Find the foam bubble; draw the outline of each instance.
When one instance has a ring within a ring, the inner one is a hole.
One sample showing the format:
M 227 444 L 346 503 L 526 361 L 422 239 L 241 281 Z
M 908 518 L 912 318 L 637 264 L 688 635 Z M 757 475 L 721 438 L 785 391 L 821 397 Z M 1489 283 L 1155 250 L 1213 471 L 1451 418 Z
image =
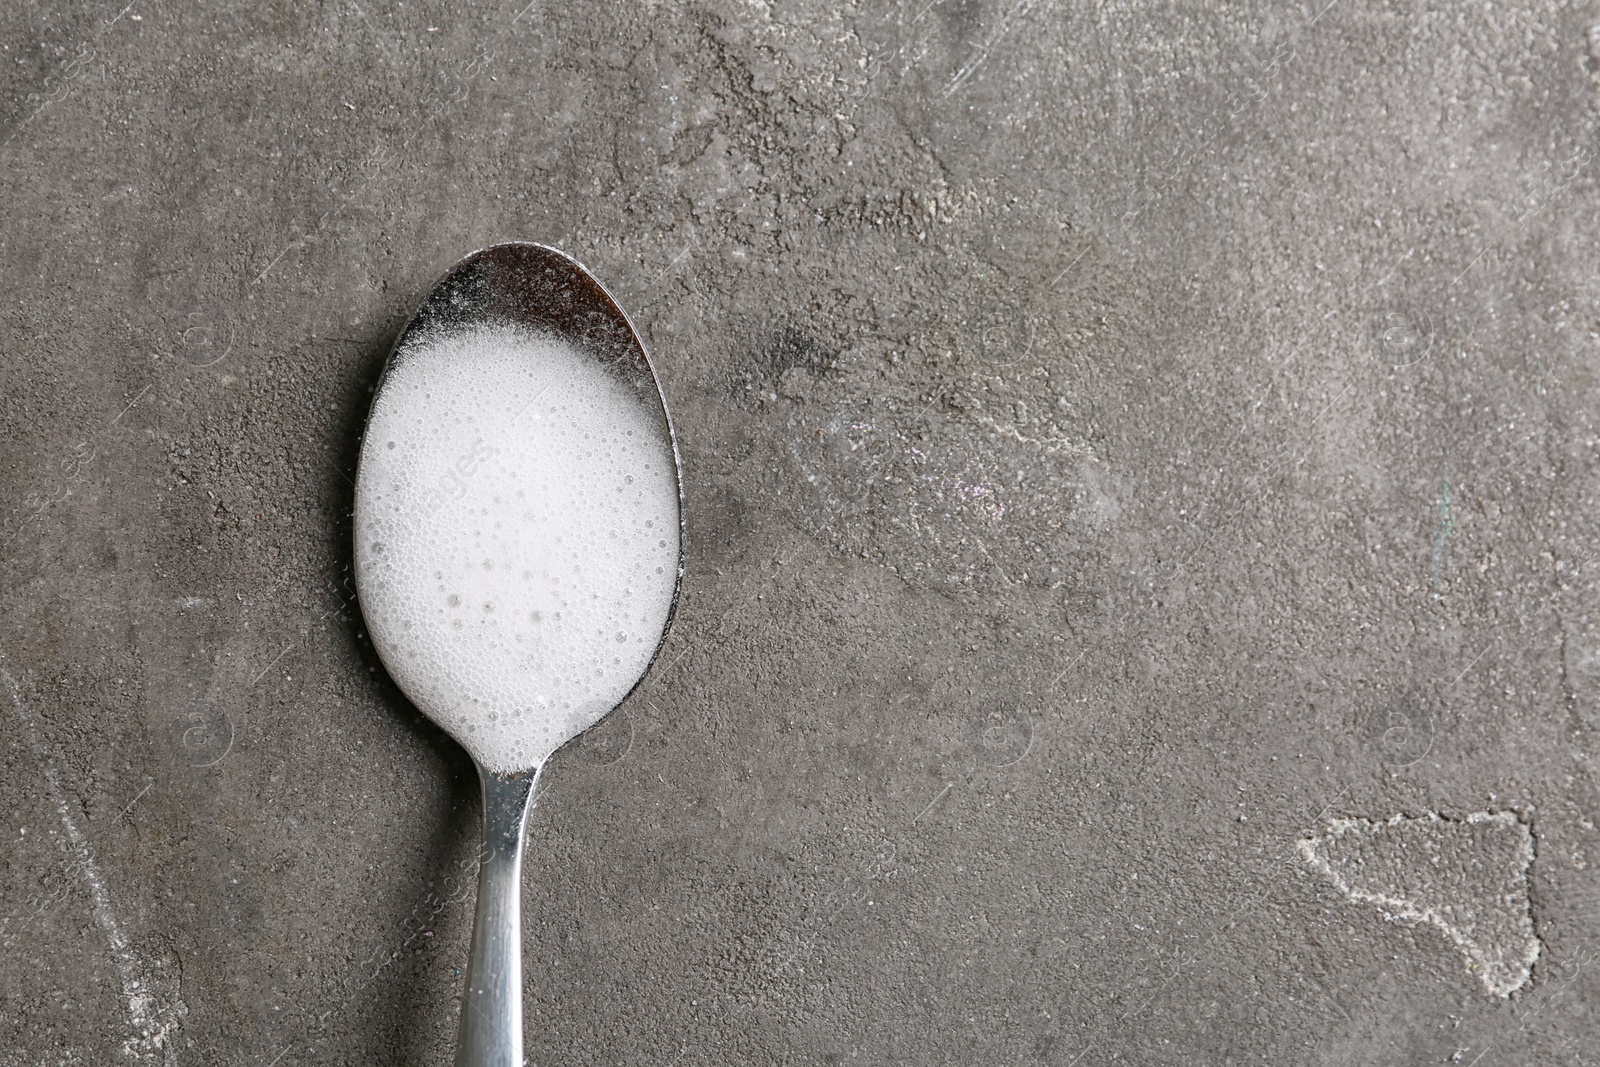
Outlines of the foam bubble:
M 369 418 L 361 459 L 354 521 L 357 588 L 374 646 L 403 692 L 492 772 L 528 770 L 616 706 L 647 668 L 670 610 L 678 566 L 679 502 L 674 460 L 651 397 L 564 341 L 506 325 L 436 334 L 408 343 L 392 362 Z

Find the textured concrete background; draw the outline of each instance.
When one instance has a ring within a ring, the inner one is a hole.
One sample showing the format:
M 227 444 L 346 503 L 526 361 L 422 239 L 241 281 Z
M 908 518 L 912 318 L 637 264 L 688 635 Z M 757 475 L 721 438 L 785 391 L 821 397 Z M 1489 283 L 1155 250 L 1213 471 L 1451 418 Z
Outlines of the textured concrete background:
M 373 659 L 349 588 L 351 476 L 369 391 L 399 325 L 436 277 L 467 250 L 508 237 L 557 243 L 591 266 L 633 313 L 655 354 L 685 456 L 691 544 L 683 607 L 661 661 L 627 708 L 555 759 L 530 832 L 525 942 L 529 1062 L 540 1064 L 1582 1064 L 1600 1048 L 1600 511 L 1600 248 L 1600 3 L 1138 5 L 972 0 L 861 4 L 98 0 L 0 9 L 0 539 L 0 1064 L 447 1064 L 471 914 L 478 789 L 464 754 L 412 710 Z

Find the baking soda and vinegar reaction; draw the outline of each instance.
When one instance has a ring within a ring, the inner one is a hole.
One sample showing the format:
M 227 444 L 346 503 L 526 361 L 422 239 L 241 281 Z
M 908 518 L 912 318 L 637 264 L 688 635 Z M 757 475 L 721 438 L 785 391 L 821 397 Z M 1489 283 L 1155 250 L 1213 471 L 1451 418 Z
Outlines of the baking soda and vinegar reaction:
M 556 748 L 603 717 L 625 697 L 648 667 L 669 616 L 678 580 L 680 521 L 675 459 L 645 396 L 570 341 L 507 324 L 442 331 L 408 340 L 393 359 L 370 416 L 361 454 L 362 486 L 356 505 L 357 584 L 374 645 L 395 680 L 417 706 L 467 748 L 485 770 L 505 774 L 540 766 Z
M 511 241 L 469 254 L 441 277 L 407 325 L 375 391 L 357 466 L 354 525 L 355 578 L 368 633 L 391 676 L 414 705 L 466 748 L 477 768 L 483 799 L 477 902 L 459 1019 L 455 1067 L 523 1067 L 521 886 L 527 819 L 545 762 L 558 747 L 604 717 L 636 687 L 662 644 L 676 604 L 682 564 L 683 510 L 676 448 L 665 402 L 642 341 L 618 303 L 583 266 L 556 248 Z

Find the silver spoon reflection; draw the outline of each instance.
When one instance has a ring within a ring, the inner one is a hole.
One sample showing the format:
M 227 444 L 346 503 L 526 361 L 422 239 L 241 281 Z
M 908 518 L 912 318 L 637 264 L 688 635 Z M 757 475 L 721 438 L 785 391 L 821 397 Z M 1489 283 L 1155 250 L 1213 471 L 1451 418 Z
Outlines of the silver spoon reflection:
M 480 772 L 484 812 L 478 899 L 455 1064 L 459 1067 L 520 1067 L 522 1063 L 520 872 L 526 821 L 541 770 L 554 750 L 603 718 L 635 688 L 659 650 L 674 611 L 682 573 L 683 515 L 678 457 L 668 414 L 646 352 L 622 309 L 582 266 L 559 251 L 531 243 L 509 243 L 471 254 L 444 276 L 400 335 L 372 401 L 358 468 L 354 526 L 356 583 L 368 632 L 387 669 L 412 702 L 466 748 Z

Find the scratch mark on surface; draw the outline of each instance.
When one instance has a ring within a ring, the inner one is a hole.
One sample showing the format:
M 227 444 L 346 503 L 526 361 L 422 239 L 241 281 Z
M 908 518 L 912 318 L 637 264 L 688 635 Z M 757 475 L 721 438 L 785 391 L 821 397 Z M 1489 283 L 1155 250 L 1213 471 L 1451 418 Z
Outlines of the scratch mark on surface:
M 152 787 L 153 783 L 148 783 L 119 814 L 117 818 L 120 819 L 128 815 L 136 804 Z
M 692 241 L 660 272 L 660 275 L 664 275 L 678 265 L 684 258 L 688 256 L 694 246 Z
M 1087 243 L 1084 248 L 1073 261 L 1052 280 L 1047 288 L 1052 289 L 1066 276 L 1087 253 L 1092 245 Z
M 1308 28 L 1315 26 L 1318 21 L 1339 1 L 1337 0 L 1330 0 L 1321 10 L 1318 14 L 1307 23 Z
M 1054 689 L 1072 668 L 1082 661 L 1087 653 L 1088 649 L 1086 646 L 1075 659 L 1064 668 L 1053 678 L 1049 684 L 1049 689 Z
M 283 657 L 294 645 L 290 644 L 284 647 L 282 651 L 260 672 L 251 680 L 250 685 L 252 686 L 262 678 L 276 663 L 280 661 Z
M 994 48 L 1012 29 L 1019 20 L 1027 15 L 1036 4 L 1038 0 L 1019 0 L 1002 18 L 988 38 L 948 83 L 943 91 L 943 95 L 950 96 L 965 84 Z
M 1459 683 L 1477 662 L 1482 659 L 1493 646 L 1492 642 L 1472 660 L 1456 677 L 1446 689 L 1453 688 L 1455 684 Z
M 151 388 L 148 384 L 140 390 L 117 417 L 112 420 L 112 425 L 114 425 L 134 407 L 143 396 Z
M 932 811 L 935 806 L 953 789 L 955 783 L 951 782 L 946 784 L 944 788 L 926 807 L 921 813 L 912 820 L 913 826 Z
M 261 282 L 283 257 L 297 246 L 303 244 L 303 238 L 291 242 L 282 249 L 263 269 L 253 280 L 252 284 Z
M 108 29 L 119 21 L 137 4 L 138 0 L 133 0 L 124 8 L 109 22 L 104 25 Z
M 1315 418 L 1313 418 L 1312 423 L 1314 425 L 1327 415 L 1338 402 L 1354 388 L 1354 384 L 1352 383 L 1346 386 L 1333 400 L 1329 402 Z
M 0 666 L 0 677 L 4 680 L 23 732 L 47 782 L 50 800 L 57 811 L 80 871 L 89 888 L 94 921 L 104 934 L 110 946 L 122 993 L 127 1002 L 128 1019 L 136 1033 L 124 1043 L 124 1049 L 132 1055 L 142 1056 L 163 1048 L 168 1066 L 176 1064 L 175 1048 L 168 1038 L 176 1023 L 161 1018 L 164 1013 L 141 981 L 142 962 L 135 955 L 115 913 L 105 881 L 95 860 L 93 850 L 72 817 L 54 758 L 45 744 L 34 715 L 22 699 L 19 687 L 8 669 Z

